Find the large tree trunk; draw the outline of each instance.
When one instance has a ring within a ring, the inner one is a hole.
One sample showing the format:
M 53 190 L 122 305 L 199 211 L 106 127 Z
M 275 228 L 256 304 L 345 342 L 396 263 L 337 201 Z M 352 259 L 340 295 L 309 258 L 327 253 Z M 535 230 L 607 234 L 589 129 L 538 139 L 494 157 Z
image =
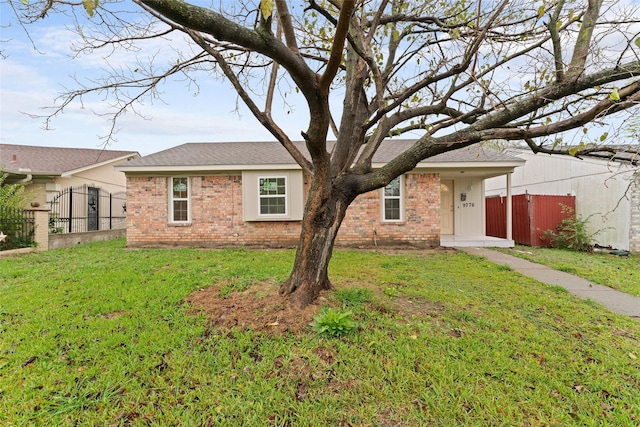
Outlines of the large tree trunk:
M 347 197 L 332 189 L 330 184 L 325 185 L 314 178 L 305 209 L 300 239 L 297 248 L 295 260 L 292 271 L 289 277 L 280 289 L 280 294 L 290 297 L 292 303 L 302 308 L 314 301 L 322 290 L 330 289 L 332 285 L 328 276 L 328 268 L 337 234 L 347 209 L 353 198 Z

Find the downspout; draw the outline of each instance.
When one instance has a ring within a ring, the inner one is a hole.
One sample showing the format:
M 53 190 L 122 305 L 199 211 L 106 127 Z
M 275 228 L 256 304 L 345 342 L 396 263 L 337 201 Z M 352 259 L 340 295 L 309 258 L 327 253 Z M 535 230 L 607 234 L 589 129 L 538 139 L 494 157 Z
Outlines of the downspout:
M 21 173 L 25 173 L 26 175 L 26 177 L 16 182 L 16 183 L 20 184 L 22 183 L 26 183 L 32 180 L 32 178 L 31 169 L 27 168 L 19 168 L 18 172 Z

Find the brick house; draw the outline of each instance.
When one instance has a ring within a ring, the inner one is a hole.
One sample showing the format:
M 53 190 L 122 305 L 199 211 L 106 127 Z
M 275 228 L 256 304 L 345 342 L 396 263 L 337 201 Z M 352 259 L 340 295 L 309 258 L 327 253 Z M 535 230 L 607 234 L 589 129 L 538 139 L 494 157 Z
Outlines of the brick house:
M 188 143 L 115 166 L 127 176 L 127 244 L 131 247 L 158 246 L 229 246 L 233 245 L 292 246 L 297 243 L 309 180 L 278 142 L 232 142 L 228 143 Z M 479 147 L 472 147 L 446 153 L 420 162 L 414 170 L 396 179 L 385 188 L 360 195 L 349 208 L 336 241 L 336 245 L 365 245 L 408 244 L 416 246 L 513 246 L 513 240 L 486 237 L 485 230 L 484 179 L 509 173 L 525 163 L 517 158 Z M 414 143 L 408 140 L 385 141 L 373 160 L 373 166 L 378 168 Z

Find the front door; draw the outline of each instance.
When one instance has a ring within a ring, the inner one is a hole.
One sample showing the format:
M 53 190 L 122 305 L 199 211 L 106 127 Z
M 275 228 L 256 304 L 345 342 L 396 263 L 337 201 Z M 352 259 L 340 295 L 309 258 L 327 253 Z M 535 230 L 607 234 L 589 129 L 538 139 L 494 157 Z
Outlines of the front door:
M 99 229 L 99 189 L 95 187 L 88 187 L 88 192 L 87 221 L 87 231 L 95 231 Z
M 453 180 L 441 180 L 441 210 L 440 233 L 441 235 L 454 234 L 454 205 Z

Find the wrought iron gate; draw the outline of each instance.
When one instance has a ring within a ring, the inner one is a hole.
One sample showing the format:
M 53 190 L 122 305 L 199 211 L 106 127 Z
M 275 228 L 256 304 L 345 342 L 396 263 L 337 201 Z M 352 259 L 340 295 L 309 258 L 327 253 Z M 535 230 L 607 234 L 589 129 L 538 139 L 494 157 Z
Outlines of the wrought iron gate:
M 126 192 L 110 193 L 98 187 L 84 185 L 77 187 L 70 187 L 57 194 L 50 203 L 49 232 L 54 234 L 67 233 L 73 233 L 102 230 L 122 229 L 126 227 Z

